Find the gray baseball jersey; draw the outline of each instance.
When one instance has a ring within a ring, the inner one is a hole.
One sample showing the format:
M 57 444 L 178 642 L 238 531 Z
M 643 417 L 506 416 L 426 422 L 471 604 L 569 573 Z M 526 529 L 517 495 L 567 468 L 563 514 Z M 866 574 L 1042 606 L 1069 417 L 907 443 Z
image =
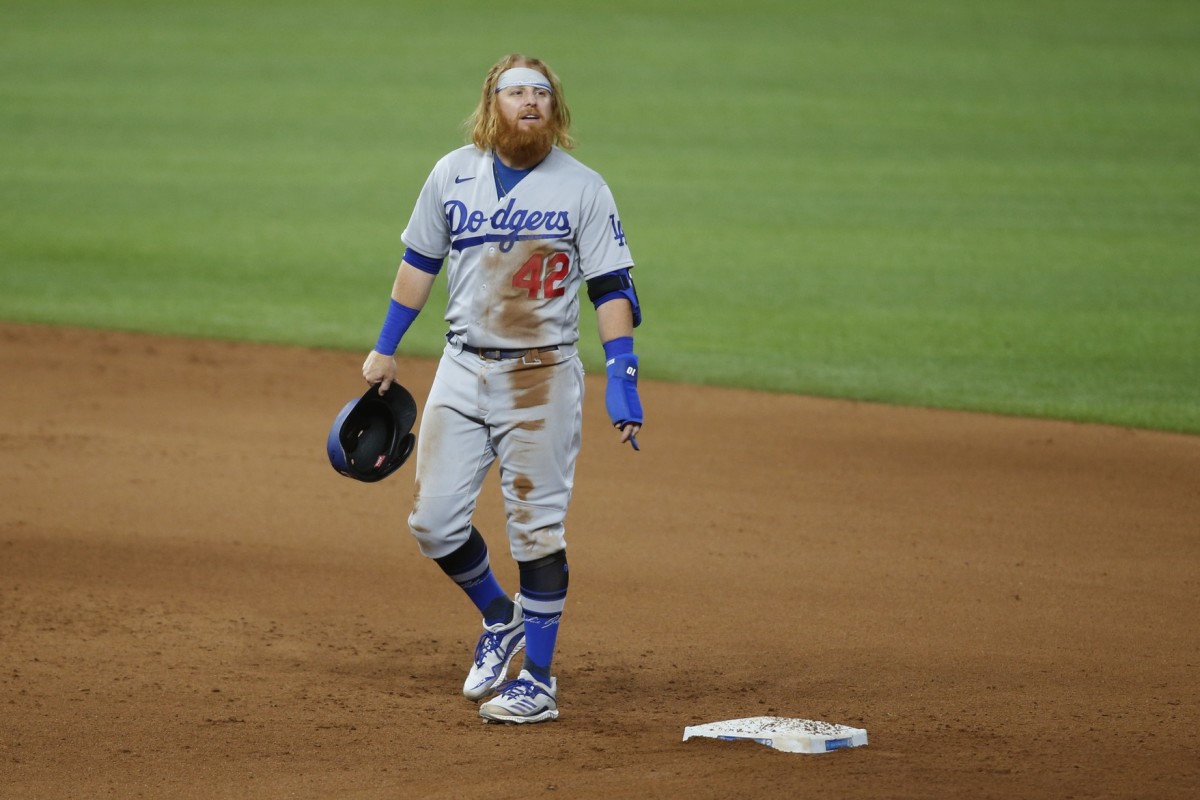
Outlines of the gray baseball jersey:
M 614 200 L 602 176 L 557 148 L 503 197 L 498 197 L 492 154 L 468 145 L 446 155 L 435 165 L 422 190 L 402 238 L 405 245 L 428 257 L 449 259 L 446 264 L 449 295 L 446 318 L 452 333 L 474 347 L 514 349 L 576 343 L 579 337 L 579 287 L 584 280 L 633 265 Z
M 446 318 L 454 335 L 445 349 L 425 406 L 417 442 L 417 493 L 408 524 L 426 556 L 437 559 L 459 548 L 468 536 L 478 494 L 491 464 L 499 459 L 510 552 L 517 561 L 532 561 L 565 548 L 565 522 L 581 440 L 584 375 L 575 344 L 578 339 L 580 282 L 633 264 L 612 195 L 600 175 L 557 148 L 514 186 L 499 192 L 492 154 L 469 146 L 451 152 L 434 166 L 401 239 L 408 247 L 429 258 L 447 258 L 449 294 Z M 464 351 L 463 344 L 486 349 L 534 351 L 525 357 L 490 359 Z

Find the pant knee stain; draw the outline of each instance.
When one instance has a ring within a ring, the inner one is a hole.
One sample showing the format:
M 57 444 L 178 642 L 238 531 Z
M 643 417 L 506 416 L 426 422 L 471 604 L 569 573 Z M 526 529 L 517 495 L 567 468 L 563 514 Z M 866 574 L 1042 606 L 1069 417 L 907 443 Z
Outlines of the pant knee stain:
M 534 488 L 534 486 L 530 478 L 525 475 L 517 475 L 513 482 L 513 488 L 519 500 L 525 502 Z

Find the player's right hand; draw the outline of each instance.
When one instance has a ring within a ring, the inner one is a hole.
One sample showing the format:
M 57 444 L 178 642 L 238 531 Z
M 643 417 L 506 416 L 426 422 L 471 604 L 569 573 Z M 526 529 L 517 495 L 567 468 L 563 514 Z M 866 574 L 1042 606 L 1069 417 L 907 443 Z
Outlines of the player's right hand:
M 367 356 L 362 369 L 364 379 L 371 385 L 379 384 L 379 394 L 384 394 L 395 380 L 397 368 L 394 356 L 387 356 L 373 350 Z

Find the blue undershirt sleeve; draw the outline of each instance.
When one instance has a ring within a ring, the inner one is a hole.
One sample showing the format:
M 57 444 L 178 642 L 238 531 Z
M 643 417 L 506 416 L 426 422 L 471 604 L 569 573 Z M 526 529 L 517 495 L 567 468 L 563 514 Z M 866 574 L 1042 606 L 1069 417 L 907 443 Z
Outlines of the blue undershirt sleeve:
M 444 259 L 440 259 L 427 256 L 409 247 L 404 251 L 403 260 L 415 268 L 424 272 L 434 275 L 439 274 L 443 264 Z

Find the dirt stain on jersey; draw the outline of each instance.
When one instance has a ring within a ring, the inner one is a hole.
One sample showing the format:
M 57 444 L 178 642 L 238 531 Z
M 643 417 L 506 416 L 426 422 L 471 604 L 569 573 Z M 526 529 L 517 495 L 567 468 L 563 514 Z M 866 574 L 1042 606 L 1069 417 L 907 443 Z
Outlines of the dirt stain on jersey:
M 546 421 L 544 418 L 542 419 L 529 420 L 518 423 L 517 428 L 521 430 L 530 431 L 535 431 L 533 432 L 544 430 Z
M 489 285 L 485 325 L 490 329 L 503 332 L 508 338 L 535 346 L 545 346 L 558 343 L 544 340 L 548 334 L 541 334 L 542 323 L 551 321 L 543 309 L 550 301 L 545 297 L 546 263 L 553 252 L 541 242 L 515 242 L 506 252 L 507 242 L 489 245 L 482 261 Z

